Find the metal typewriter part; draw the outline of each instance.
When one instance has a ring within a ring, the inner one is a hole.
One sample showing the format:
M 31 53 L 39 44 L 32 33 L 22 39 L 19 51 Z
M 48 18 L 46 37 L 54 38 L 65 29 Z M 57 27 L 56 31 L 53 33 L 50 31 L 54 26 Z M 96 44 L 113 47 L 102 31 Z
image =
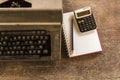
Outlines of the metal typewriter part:
M 30 60 L 34 61 L 38 60 L 39 61 L 45 61 L 52 60 L 50 61 L 60 60 L 61 58 L 61 39 L 62 13 L 62 0 L 28 0 L 24 0 L 30 3 L 33 6 L 24 8 L 25 7 L 18 7 L 18 9 L 15 5 L 15 8 L 4 7 L 4 8 L 0 6 L 0 60 L 5 60 L 3 61 L 9 60 L 13 60 L 32 61 Z M 4 3 L 4 0 L 3 2 L 0 3 Z M 47 5 L 49 6 L 46 6 Z
M 9 7 L 10 8 L 14 8 L 27 7 L 31 7 L 31 3 L 28 2 L 24 0 L 9 0 L 2 2 L 0 5 L 0 7 L 5 8 Z

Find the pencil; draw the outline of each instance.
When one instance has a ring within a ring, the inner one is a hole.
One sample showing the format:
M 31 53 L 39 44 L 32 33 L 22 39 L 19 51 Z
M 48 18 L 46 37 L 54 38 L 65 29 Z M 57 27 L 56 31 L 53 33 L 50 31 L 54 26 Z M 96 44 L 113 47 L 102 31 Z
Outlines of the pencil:
M 74 38 L 73 32 L 74 28 L 73 30 L 74 24 L 74 20 L 72 18 L 71 23 L 71 32 L 72 40 L 71 38 L 72 42 L 72 50 L 74 50 L 74 44 L 73 43 L 74 41 L 73 36 Z

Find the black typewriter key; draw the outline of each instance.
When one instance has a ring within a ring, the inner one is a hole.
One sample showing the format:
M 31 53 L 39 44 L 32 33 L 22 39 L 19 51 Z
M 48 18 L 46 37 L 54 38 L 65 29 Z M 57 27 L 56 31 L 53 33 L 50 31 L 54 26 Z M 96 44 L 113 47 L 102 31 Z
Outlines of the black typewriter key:
M 3 42 L 2 44 L 3 46 L 7 45 L 7 42 Z
M 40 54 L 41 54 L 41 50 L 37 50 L 37 53 Z
M 21 46 L 17 46 L 17 50 L 21 50 L 23 48 Z
M 42 32 L 41 30 L 41 35 L 47 34 L 46 33 L 46 31 L 44 29 Z
M 40 36 L 40 39 L 43 40 L 45 38 L 42 36 Z
M 39 45 L 39 49 L 43 49 L 43 46 L 41 45 Z
M 4 39 L 5 38 L 1 37 L 0 40 L 3 41 Z
M 6 54 L 9 55 L 12 53 L 9 51 L 8 50 Z
M 11 51 L 11 54 L 14 55 L 15 55 L 15 51 Z
M 19 55 L 20 53 L 21 55 L 25 53 L 23 51 L 19 51 Z
M 30 38 L 30 36 L 26 36 L 26 39 L 29 40 Z
M 33 41 L 35 37 L 33 36 L 31 36 L 31 38 Z
M 17 44 L 14 42 L 12 42 L 13 47 L 15 45 Z
M 27 41 L 25 41 L 24 44 L 27 45 L 30 43 Z
M 27 52 L 31 55 L 33 52 L 34 51 L 30 50 Z
M 44 51 L 43 49 L 43 54 L 48 54 L 48 50 L 46 48 Z
M 42 44 L 46 44 L 46 40 L 44 40 L 43 39 Z
M 40 40 L 38 40 L 38 44 L 41 44 L 43 42 Z
M 30 49 L 33 50 L 35 48 L 32 44 L 32 46 L 30 46 Z
M 48 40 L 50 38 L 47 36 L 45 36 L 45 40 Z
M 35 39 L 39 39 L 39 36 L 35 36 Z
M 22 36 L 22 40 L 25 40 L 27 38 L 24 36 Z
M 16 51 L 17 56 L 19 53 L 19 51 Z
M 17 37 L 13 37 L 14 42 L 16 39 L 17 41 Z
M 29 45 L 30 43 L 32 46 L 33 42 L 34 41 L 29 41 Z
M 36 34 L 39 35 L 41 34 L 41 31 L 36 31 Z
M 12 50 L 13 48 L 14 47 L 9 47 L 9 50 Z
M 13 50 L 16 50 L 18 48 L 15 46 L 14 45 Z
M 33 54 L 36 54 L 37 53 L 36 50 L 33 50 Z
M 20 42 L 18 41 L 17 40 L 16 45 L 20 45 Z
M 16 37 L 19 39 L 17 40 L 21 40 L 21 36 Z
M 25 46 L 21 46 L 22 51 L 23 50 L 26 50 L 26 47 Z
M 4 47 L 0 47 L 1 52 L 3 49 L 4 51 Z
M 9 41 L 13 41 L 13 38 L 11 37 L 10 36 Z
M 8 38 L 9 37 L 5 36 L 5 40 L 8 40 Z

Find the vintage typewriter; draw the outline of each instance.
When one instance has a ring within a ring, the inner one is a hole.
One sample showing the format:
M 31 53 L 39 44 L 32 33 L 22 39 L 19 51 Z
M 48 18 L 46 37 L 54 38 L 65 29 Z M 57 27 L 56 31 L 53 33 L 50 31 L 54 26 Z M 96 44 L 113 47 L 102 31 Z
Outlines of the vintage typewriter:
M 0 60 L 38 60 L 42 61 L 47 60 L 57 60 L 61 59 L 61 34 L 62 16 L 62 0 L 3 0 L 1 1 L 0 2 Z

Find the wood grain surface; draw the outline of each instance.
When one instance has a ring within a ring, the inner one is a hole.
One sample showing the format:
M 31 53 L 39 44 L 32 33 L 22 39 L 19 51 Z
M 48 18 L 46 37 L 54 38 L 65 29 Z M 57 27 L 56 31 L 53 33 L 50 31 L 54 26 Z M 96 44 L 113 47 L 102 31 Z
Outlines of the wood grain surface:
M 38 62 L 40 61 L 34 62 L 0 62 L 0 80 L 120 80 L 120 0 L 63 0 L 64 13 L 65 12 L 67 12 L 87 6 L 91 6 L 93 10 L 93 11 L 98 27 L 99 36 L 102 44 L 103 50 L 103 52 L 102 53 L 89 55 L 73 58 L 72 59 L 68 58 L 65 49 L 64 41 L 62 41 L 62 59 L 61 61 L 53 62 Z

